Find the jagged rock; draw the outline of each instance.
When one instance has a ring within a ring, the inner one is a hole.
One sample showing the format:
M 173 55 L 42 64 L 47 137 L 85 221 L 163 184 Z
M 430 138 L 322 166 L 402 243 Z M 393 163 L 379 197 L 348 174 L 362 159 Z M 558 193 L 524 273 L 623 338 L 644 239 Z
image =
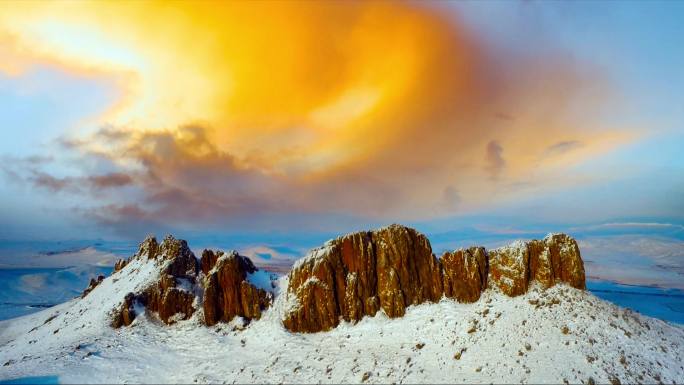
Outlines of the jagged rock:
M 138 293 L 129 293 L 114 318 L 113 326 L 117 327 L 130 324 L 135 317 L 134 304 L 137 303 L 145 307 L 147 311 L 155 312 L 164 323 L 170 324 L 179 319 L 187 319 L 191 317 L 195 310 L 194 306 L 197 275 L 199 268 L 197 260 L 188 246 L 186 241 L 167 236 L 160 246 L 154 237 L 149 237 L 141 244 L 138 253 L 133 257 L 151 259 L 162 267 L 160 273 L 159 280 Z
M 396 224 L 382 229 L 352 233 L 330 241 L 295 263 L 288 276 L 288 285 L 283 325 L 292 332 L 314 332 L 328 330 L 337 326 L 341 320 L 355 322 L 367 315 L 374 316 L 380 309 L 389 317 L 402 317 L 408 306 L 430 301 L 435 302 L 445 296 L 463 302 L 475 302 L 488 286 L 510 296 L 524 294 L 533 280 L 547 288 L 561 281 L 580 289 L 585 289 L 584 267 L 576 241 L 565 234 L 553 234 L 540 241 L 518 242 L 488 252 L 480 246 L 445 253 L 440 260 L 434 257 L 428 238 L 412 229 Z M 169 236 L 160 244 L 152 237 L 147 237 L 134 257 L 126 261 L 120 260 L 115 267 L 120 270 L 137 260 L 159 266 L 159 278 L 136 293 L 129 293 L 113 316 L 112 326 L 130 325 L 141 309 L 157 314 L 164 323 L 190 318 L 201 302 L 206 326 L 229 321 L 238 316 L 250 320 L 259 318 L 272 301 L 273 293 L 266 288 L 255 285 L 258 270 L 250 259 L 233 252 L 204 250 L 199 262 L 185 242 Z M 84 296 L 100 282 L 93 279 Z
M 117 272 L 121 270 L 127 265 L 128 261 L 129 260 L 124 259 L 121 259 L 117 260 L 114 266 L 114 272 Z
M 247 281 L 248 276 L 258 271 L 249 258 L 240 255 L 236 252 L 225 254 L 221 252 L 216 253 L 205 249 L 202 258 L 202 270 L 207 274 L 205 281 L 204 304 L 203 304 L 205 323 L 210 326 L 222 321 L 226 322 L 232 320 L 236 315 L 249 319 L 259 319 L 263 310 L 270 306 L 272 298 L 271 293 L 256 287 Z
M 488 265 L 487 255 L 484 247 L 473 247 L 466 249 L 462 249 L 446 253 L 439 259 L 442 265 L 444 296 L 456 299 L 461 302 L 474 302 L 478 300 L 482 292 L 486 287 L 487 283 Z
M 527 291 L 529 280 L 529 251 L 528 244 L 520 241 L 517 241 L 510 245 L 489 251 L 489 278 L 490 286 L 495 286 L 502 292 L 509 296 L 515 296 L 523 294 Z
M 81 296 L 81 298 L 83 298 L 88 295 L 91 291 L 103 281 L 105 277 L 102 275 L 97 276 L 97 280 L 93 278 L 91 278 L 88 286 L 84 291 Z
M 292 296 L 294 300 L 283 321 L 284 326 L 292 331 L 316 332 L 336 327 L 341 317 L 348 321 L 356 321 L 367 315 L 374 315 L 380 308 L 390 317 L 402 317 L 407 306 L 428 301 L 437 301 L 442 295 L 442 281 L 439 263 L 432 253 L 429 241 L 425 236 L 412 229 L 397 224 L 379 230 L 349 234 L 328 242 L 324 247 L 314 250 L 306 257 L 298 262 L 289 274 L 288 296 Z
M 149 234 L 141 244 L 138 252 L 136 256 L 140 257 L 144 256 L 149 259 L 156 259 L 157 253 L 158 255 L 159 245 L 155 237 L 150 235 Z
M 390 317 L 401 317 L 407 306 L 428 301 L 437 301 L 444 295 L 462 302 L 475 302 L 487 287 L 493 287 L 510 296 L 517 296 L 527 291 L 531 281 L 535 280 L 548 287 L 558 282 L 565 282 L 576 288 L 585 289 L 584 268 L 576 242 L 569 236 L 562 234 L 550 235 L 542 241 L 518 242 L 487 252 L 482 246 L 445 253 L 439 261 L 433 256 L 428 239 L 414 230 L 397 224 L 378 230 L 353 233 L 327 242 L 324 246 L 313 250 L 305 257 L 296 262 L 288 277 L 287 306 L 282 322 L 287 329 L 298 332 L 314 332 L 328 330 L 337 326 L 341 320 L 357 321 L 366 315 L 374 316 L 380 308 Z

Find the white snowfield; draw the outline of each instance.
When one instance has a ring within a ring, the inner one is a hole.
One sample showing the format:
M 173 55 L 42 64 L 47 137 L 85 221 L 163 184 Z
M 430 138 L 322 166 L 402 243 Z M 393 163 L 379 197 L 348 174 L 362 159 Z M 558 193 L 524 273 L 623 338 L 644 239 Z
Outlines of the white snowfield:
M 192 319 L 166 327 L 151 314 L 139 316 L 130 327 L 111 329 L 109 312 L 120 303 L 128 292 L 143 287 L 158 278 L 159 266 L 143 259 L 134 261 L 107 279 L 84 299 L 76 299 L 38 313 L 0 323 L 0 380 L 30 377 L 55 376 L 63 383 L 444 383 L 618 383 L 684 383 L 684 330 L 680 327 L 617 307 L 586 292 L 560 285 L 545 291 L 534 289 L 522 296 L 511 298 L 488 289 L 477 303 L 461 304 L 449 299 L 410 307 L 403 318 L 389 319 L 381 312 L 354 325 L 343 323 L 332 331 L 313 334 L 289 333 L 279 322 L 287 304 L 285 276 L 278 281 L 280 293 L 262 319 L 245 326 L 240 320 L 207 328 L 200 323 L 201 304 Z

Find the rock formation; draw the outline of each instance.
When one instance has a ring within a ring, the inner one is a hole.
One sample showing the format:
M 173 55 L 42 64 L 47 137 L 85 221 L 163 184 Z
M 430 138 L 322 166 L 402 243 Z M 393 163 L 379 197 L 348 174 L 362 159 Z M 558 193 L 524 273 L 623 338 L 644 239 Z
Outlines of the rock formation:
M 585 289 L 584 267 L 576 241 L 565 234 L 551 234 L 542 240 L 518 241 L 510 245 L 488 251 L 481 247 L 472 247 L 444 253 L 440 259 L 436 258 L 426 237 L 413 229 L 397 224 L 376 230 L 352 233 L 329 241 L 295 263 L 289 273 L 283 324 L 288 330 L 296 332 L 319 332 L 336 327 L 342 321 L 357 322 L 367 315 L 372 316 L 381 310 L 391 318 L 403 316 L 408 306 L 437 301 L 445 297 L 468 303 L 477 301 L 484 290 L 491 288 L 509 296 L 523 295 L 534 281 L 546 289 L 560 282 L 579 289 Z M 114 314 L 112 323 L 115 327 L 130 325 L 140 310 L 155 313 L 166 324 L 188 319 L 201 307 L 204 323 L 209 326 L 236 318 L 259 319 L 273 301 L 272 288 L 264 286 L 261 273 L 249 259 L 234 252 L 204 250 L 199 261 L 185 242 L 169 236 L 159 245 L 153 236 L 146 239 L 132 258 L 117 261 L 115 272 L 132 270 L 132 262 L 137 260 L 158 265 L 159 277 L 137 292 L 128 294 Z M 103 279 L 91 281 L 83 296 L 92 291 Z
M 137 315 L 136 308 L 156 313 L 161 321 L 167 324 L 190 318 L 201 305 L 204 311 L 204 322 L 209 326 L 221 321 L 229 321 L 236 316 L 259 319 L 262 311 L 270 305 L 272 297 L 271 293 L 256 287 L 247 280 L 249 275 L 258 271 L 249 259 L 234 252 L 226 254 L 205 249 L 199 262 L 185 241 L 169 236 L 159 245 L 154 237 L 148 237 L 140 246 L 139 251 L 130 259 L 141 259 L 149 263 L 155 263 L 160 269 L 158 280 L 136 293 L 128 293 L 120 307 L 115 310 L 112 322 L 113 327 L 127 326 L 131 324 Z M 132 261 L 120 260 L 117 264 L 120 268 L 114 271 L 120 271 Z
M 81 298 L 83 298 L 88 295 L 91 291 L 103 281 L 105 277 L 102 275 L 97 276 L 97 280 L 93 278 L 91 278 L 88 286 L 84 291 L 81 296 Z
M 495 286 L 506 295 L 513 296 L 524 294 L 527 290 L 527 286 L 529 282 L 529 249 L 528 244 L 518 241 L 511 245 L 489 251 L 489 269 L 490 285 Z
M 178 240 L 168 235 L 160 245 L 154 237 L 149 237 L 141 244 L 138 252 L 133 258 L 145 258 L 153 261 L 161 267 L 159 279 L 139 293 L 129 293 L 114 318 L 113 323 L 114 327 L 129 325 L 135 317 L 135 303 L 139 304 L 149 311 L 157 313 L 163 322 L 169 324 L 179 319 L 183 320 L 191 317 L 195 310 L 195 289 L 199 267 L 196 258 L 184 240 Z
M 402 317 L 407 306 L 440 299 L 443 291 L 440 264 L 433 254 L 429 242 L 425 236 L 412 229 L 397 225 L 393 225 L 376 231 L 353 233 L 328 242 L 324 247 L 315 250 L 296 264 L 289 275 L 288 296 L 294 296 L 296 300 L 282 321 L 289 330 L 311 332 L 331 329 L 339 323 L 340 317 L 347 321 L 357 321 L 366 315 L 374 315 L 380 308 L 390 317 Z
M 574 288 L 585 289 L 585 281 L 583 264 L 576 241 L 565 234 L 548 235 L 543 241 L 520 242 L 487 252 L 483 247 L 473 247 L 445 253 L 439 260 L 433 255 L 430 244 L 426 237 L 412 229 L 395 224 L 379 230 L 354 233 L 327 242 L 323 247 L 312 250 L 307 256 L 296 262 L 289 274 L 288 305 L 282 323 L 287 329 L 297 332 L 314 332 L 328 330 L 338 325 L 340 320 L 357 321 L 366 315 L 374 316 L 380 308 L 391 318 L 402 316 L 407 306 L 429 301 L 434 302 L 444 296 L 463 302 L 476 302 L 484 290 L 490 287 L 512 297 L 525 293 L 532 281 L 537 281 L 546 288 L 563 281 Z
M 249 319 L 259 319 L 263 310 L 270 306 L 272 295 L 264 289 L 256 287 L 247 280 L 248 276 L 258 271 L 249 258 L 240 255 L 235 251 L 227 253 L 204 250 L 201 261 L 202 270 L 206 276 L 204 283 L 204 300 L 203 304 L 205 324 L 210 326 L 222 321 L 226 322 L 232 320 L 236 315 Z
M 125 267 L 128 262 L 129 261 L 124 259 L 121 259 L 117 260 L 114 266 L 114 272 L 120 271 L 121 270 Z

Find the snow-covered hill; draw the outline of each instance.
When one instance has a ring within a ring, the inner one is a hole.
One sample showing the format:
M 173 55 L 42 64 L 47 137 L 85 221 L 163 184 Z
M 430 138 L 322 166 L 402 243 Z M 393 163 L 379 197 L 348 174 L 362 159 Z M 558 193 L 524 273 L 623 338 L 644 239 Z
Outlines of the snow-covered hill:
M 281 324 L 284 296 L 280 296 L 260 320 L 244 326 L 238 321 L 209 328 L 200 325 L 199 316 L 168 326 L 150 316 L 138 317 L 130 328 L 111 329 L 106 310 L 131 287 L 143 284 L 154 275 L 150 263 L 139 266 L 134 280 L 108 278 L 90 295 L 29 316 L 1 323 L 0 379 L 56 375 L 59 381 L 68 383 L 173 382 L 177 383 L 316 382 L 447 383 L 464 382 L 595 383 L 684 383 L 684 332 L 682 328 L 619 308 L 586 292 L 561 285 L 546 290 L 534 289 L 524 295 L 512 298 L 488 290 L 476 304 L 461 304 L 446 298 L 435 304 L 427 303 L 410 307 L 403 318 L 389 319 L 381 312 L 354 325 L 344 323 L 329 332 L 310 334 L 289 333 Z M 279 284 L 287 285 L 286 277 Z
M 254 294 L 253 283 L 269 289 L 269 274 L 256 273 L 235 253 L 221 254 L 205 253 L 200 264 L 182 242 L 169 237 L 160 247 L 151 238 L 142 243 L 140 251 L 85 296 L 25 317 L 0 322 L 0 380 L 31 377 L 35 381 L 75 383 L 119 383 L 123 382 L 176 383 L 361 383 L 563 383 L 684 383 L 684 328 L 625 310 L 559 280 L 551 287 L 532 279 L 522 295 L 509 297 L 494 284 L 479 291 L 474 303 L 460 303 L 450 297 L 448 289 L 440 299 L 406 307 L 405 314 L 389 318 L 383 308 L 355 323 L 342 321 L 330 330 L 317 333 L 296 333 L 283 326 L 293 302 L 308 298 L 308 291 L 288 291 L 290 274 L 277 280 L 271 307 L 258 308 L 251 322 L 237 316 L 229 322 L 209 323 L 204 312 L 210 297 L 219 310 L 225 308 L 226 293 Z M 112 322 L 128 294 L 148 292 L 162 281 L 165 289 L 195 292 L 190 318 L 174 317 L 164 322 L 142 302 L 132 301 L 131 325 L 113 329 Z M 174 286 L 170 272 L 178 273 L 178 262 L 188 260 L 195 284 L 179 277 Z M 412 260 L 434 264 L 428 244 L 420 234 L 407 233 L 420 239 L 424 249 Z M 483 258 L 483 250 L 456 251 L 452 258 Z M 243 263 L 250 272 L 243 283 L 238 270 L 231 270 L 229 261 Z M 536 244 L 538 255 L 546 255 L 541 243 L 519 243 L 512 256 Z M 493 258 L 507 250 L 493 250 L 488 263 L 502 263 Z M 403 233 L 407 230 L 392 226 L 378 231 Z M 531 271 L 544 278 L 538 264 Z M 314 302 L 320 311 L 331 305 Z M 400 241 L 383 240 L 386 244 L 399 245 Z M 211 296 L 207 288 L 216 284 L 216 290 Z M 340 238 L 341 242 L 355 239 L 353 235 Z M 454 259 L 441 266 L 454 268 Z M 350 258 L 349 249 L 342 248 L 345 258 Z M 226 276 L 214 276 L 219 268 Z M 329 261 L 338 254 L 326 254 Z M 582 264 L 576 249 L 575 260 Z

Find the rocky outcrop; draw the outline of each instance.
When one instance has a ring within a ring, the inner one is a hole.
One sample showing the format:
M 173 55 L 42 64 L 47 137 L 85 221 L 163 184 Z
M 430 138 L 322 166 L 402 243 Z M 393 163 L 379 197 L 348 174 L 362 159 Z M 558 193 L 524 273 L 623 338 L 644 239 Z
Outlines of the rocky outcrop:
M 436 258 L 427 237 L 412 229 L 397 224 L 376 230 L 352 233 L 327 242 L 324 246 L 313 250 L 293 266 L 289 273 L 282 323 L 288 330 L 296 332 L 316 332 L 332 329 L 342 321 L 355 322 L 381 311 L 391 318 L 404 316 L 407 306 L 437 301 L 445 297 L 468 303 L 477 301 L 485 289 L 491 288 L 509 296 L 522 295 L 535 282 L 546 288 L 562 282 L 579 289 L 585 289 L 584 267 L 576 240 L 564 234 L 551 234 L 542 240 L 519 241 L 507 246 L 488 251 L 481 247 L 472 247 L 444 253 L 440 259 Z M 209 326 L 241 317 L 247 320 L 259 319 L 273 301 L 273 287 L 264 284 L 272 282 L 249 259 L 234 252 L 204 250 L 201 259 L 197 259 L 184 241 L 169 236 L 159 245 L 154 237 L 147 237 L 133 258 L 118 261 L 115 267 L 117 274 L 128 274 L 141 268 L 140 263 L 155 263 L 159 272 L 158 278 L 134 293 L 128 293 L 113 315 L 112 326 L 131 325 L 138 312 L 144 311 L 157 314 L 162 322 L 169 324 L 190 318 L 201 306 L 204 323 Z M 92 280 L 83 297 L 93 290 L 103 279 Z
M 81 298 L 83 298 L 87 296 L 91 291 L 103 281 L 105 277 L 102 275 L 98 275 L 97 279 L 91 278 L 88 286 L 84 291 L 81 296 Z
M 490 251 L 489 256 L 491 284 L 507 295 L 514 296 L 524 294 L 531 283 L 536 282 L 546 288 L 562 282 L 579 289 L 586 289 L 584 266 L 577 243 L 572 237 L 565 234 L 549 234 L 545 239 L 526 242 L 519 241 L 511 245 Z
M 206 276 L 204 282 L 204 298 L 203 307 L 205 324 L 210 326 L 222 321 L 227 322 L 238 316 L 248 319 L 259 319 L 263 310 L 270 306 L 272 299 L 272 294 L 262 288 L 257 287 L 248 281 L 248 277 L 258 271 L 249 258 L 240 255 L 234 251 L 226 254 L 220 251 L 216 252 L 209 250 L 204 250 L 201 261 L 202 270 Z
M 128 262 L 128 260 L 124 259 L 121 259 L 117 260 L 114 266 L 114 272 L 117 272 L 121 270 L 125 267 Z
M 532 241 L 528 243 L 530 255 L 530 279 L 538 282 L 547 288 L 558 282 L 563 282 L 573 287 L 580 289 L 586 289 L 585 272 L 584 267 L 577 242 L 571 237 L 565 234 L 550 234 L 541 241 Z
M 134 309 L 135 301 L 135 294 L 131 293 L 127 293 L 122 303 L 118 309 L 115 309 L 112 319 L 112 327 L 117 328 L 131 325 L 136 316 L 135 307 Z
M 381 308 L 390 318 L 403 316 L 407 306 L 440 299 L 442 295 L 442 280 L 439 261 L 433 256 L 429 241 L 425 236 L 412 229 L 397 225 L 393 225 L 379 230 L 355 233 L 330 241 L 323 247 L 312 251 L 309 255 L 298 262 L 289 274 L 289 285 L 287 295 L 293 299 L 282 324 L 291 331 L 313 332 L 331 329 L 339 324 L 340 318 L 349 321 L 357 321 L 366 315 L 375 315 Z
M 154 237 L 149 237 L 141 244 L 138 252 L 133 258 L 151 260 L 160 267 L 159 279 L 138 293 L 129 293 L 113 318 L 113 326 L 117 327 L 130 324 L 137 315 L 135 311 L 136 305 L 149 311 L 156 313 L 163 322 L 169 324 L 182 320 L 190 318 L 195 310 L 195 306 L 197 275 L 199 268 L 197 260 L 185 241 L 167 236 L 160 246 Z
M 136 293 L 128 293 L 121 305 L 114 312 L 112 323 L 113 327 L 129 326 L 141 310 L 157 314 L 160 320 L 167 324 L 188 319 L 202 306 L 205 323 L 210 326 L 219 322 L 232 320 L 237 315 L 251 320 L 260 318 L 262 311 L 272 303 L 272 293 L 249 282 L 249 277 L 259 271 L 248 258 L 233 252 L 226 254 L 220 251 L 205 250 L 199 262 L 185 241 L 168 236 L 160 245 L 154 237 L 149 237 L 141 244 L 138 252 L 121 266 L 120 271 L 130 264 L 131 260 L 139 260 L 146 263 L 154 263 L 159 269 L 159 278 Z
M 287 305 L 282 324 L 292 332 L 318 332 L 336 327 L 341 320 L 355 322 L 367 315 L 374 316 L 380 309 L 391 318 L 402 316 L 408 306 L 430 301 L 435 302 L 444 296 L 463 302 L 476 302 L 486 288 L 490 287 L 510 296 L 526 293 L 531 282 L 536 281 L 547 288 L 561 281 L 581 290 L 585 288 L 583 263 L 575 240 L 564 234 L 549 235 L 543 241 L 517 242 L 509 246 L 487 251 L 480 246 L 445 253 L 439 260 L 433 255 L 430 244 L 426 237 L 412 229 L 398 225 L 392 225 L 378 230 L 353 233 L 327 242 L 324 246 L 313 250 L 305 257 L 295 263 L 288 276 Z

